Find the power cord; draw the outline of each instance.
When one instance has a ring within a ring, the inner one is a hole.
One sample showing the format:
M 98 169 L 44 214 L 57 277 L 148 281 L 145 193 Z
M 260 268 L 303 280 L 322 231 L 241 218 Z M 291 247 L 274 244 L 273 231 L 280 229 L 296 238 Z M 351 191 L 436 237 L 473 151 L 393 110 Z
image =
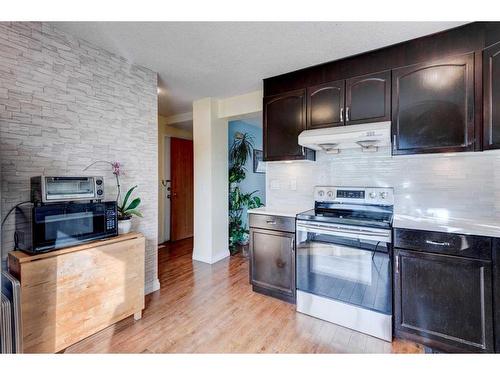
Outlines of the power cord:
M 12 212 L 20 206 L 24 204 L 31 203 L 31 201 L 25 201 L 20 203 L 19 203 L 11 208 L 6 215 L 2 221 L 1 224 L 0 228 L 4 228 L 3 227 L 7 219 Z

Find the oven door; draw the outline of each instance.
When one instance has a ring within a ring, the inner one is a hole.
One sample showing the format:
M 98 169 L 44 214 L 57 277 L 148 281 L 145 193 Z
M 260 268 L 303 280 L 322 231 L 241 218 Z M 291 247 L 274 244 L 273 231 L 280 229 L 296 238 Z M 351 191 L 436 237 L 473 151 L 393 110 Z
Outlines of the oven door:
M 386 314 L 392 315 L 392 287 L 391 278 L 392 270 L 390 252 L 391 230 L 385 229 L 349 226 L 298 220 L 296 238 L 297 289 L 303 292 L 312 294 Z
M 33 208 L 33 251 L 46 251 L 63 247 L 93 239 L 97 239 L 106 237 L 106 207 L 105 203 L 68 203 L 64 204 L 54 204 L 43 206 Z

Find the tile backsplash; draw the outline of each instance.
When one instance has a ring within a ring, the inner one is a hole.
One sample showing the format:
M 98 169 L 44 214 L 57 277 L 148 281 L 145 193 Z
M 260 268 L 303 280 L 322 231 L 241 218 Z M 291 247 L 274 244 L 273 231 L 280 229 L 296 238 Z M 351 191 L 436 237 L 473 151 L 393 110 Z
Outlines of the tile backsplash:
M 398 156 L 391 156 L 390 148 L 384 148 L 375 153 L 363 153 L 358 150 L 349 150 L 337 155 L 328 155 L 321 151 L 316 154 L 316 162 L 295 162 L 291 163 L 275 162 L 267 163 L 266 188 L 267 206 L 272 207 L 296 206 L 303 209 L 311 208 L 313 204 L 313 187 L 318 185 L 393 187 L 395 196 L 395 213 L 419 217 L 454 218 L 474 218 L 489 221 L 500 220 L 500 152 L 496 151 Z

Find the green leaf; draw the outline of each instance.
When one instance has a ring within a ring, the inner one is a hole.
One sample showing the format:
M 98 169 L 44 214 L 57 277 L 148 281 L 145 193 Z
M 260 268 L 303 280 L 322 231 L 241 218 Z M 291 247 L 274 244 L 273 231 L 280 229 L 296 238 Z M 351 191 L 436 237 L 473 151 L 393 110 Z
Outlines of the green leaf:
M 142 218 L 143 216 L 141 212 L 135 209 L 129 209 L 125 211 L 124 210 L 124 214 L 129 215 L 135 215 Z
M 127 210 L 135 209 L 141 202 L 141 200 L 138 196 L 138 198 L 135 198 L 126 209 Z
M 124 198 L 123 203 L 121 207 L 121 210 L 124 211 L 129 198 L 132 192 L 136 187 L 137 189 L 137 185 L 134 186 L 128 190 Z

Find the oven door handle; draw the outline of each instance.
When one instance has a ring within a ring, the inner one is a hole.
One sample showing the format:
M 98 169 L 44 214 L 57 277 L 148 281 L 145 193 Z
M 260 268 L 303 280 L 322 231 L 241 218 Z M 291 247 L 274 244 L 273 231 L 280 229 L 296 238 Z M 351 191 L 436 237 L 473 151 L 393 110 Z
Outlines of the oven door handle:
M 319 230 L 333 234 L 341 233 L 350 234 L 362 235 L 371 236 L 387 236 L 387 234 L 385 233 L 365 231 L 363 230 L 347 230 L 342 228 L 336 227 L 332 228 L 332 227 L 323 226 L 319 225 L 297 224 L 297 229 L 303 228 L 306 230 L 310 230 L 312 231 Z

